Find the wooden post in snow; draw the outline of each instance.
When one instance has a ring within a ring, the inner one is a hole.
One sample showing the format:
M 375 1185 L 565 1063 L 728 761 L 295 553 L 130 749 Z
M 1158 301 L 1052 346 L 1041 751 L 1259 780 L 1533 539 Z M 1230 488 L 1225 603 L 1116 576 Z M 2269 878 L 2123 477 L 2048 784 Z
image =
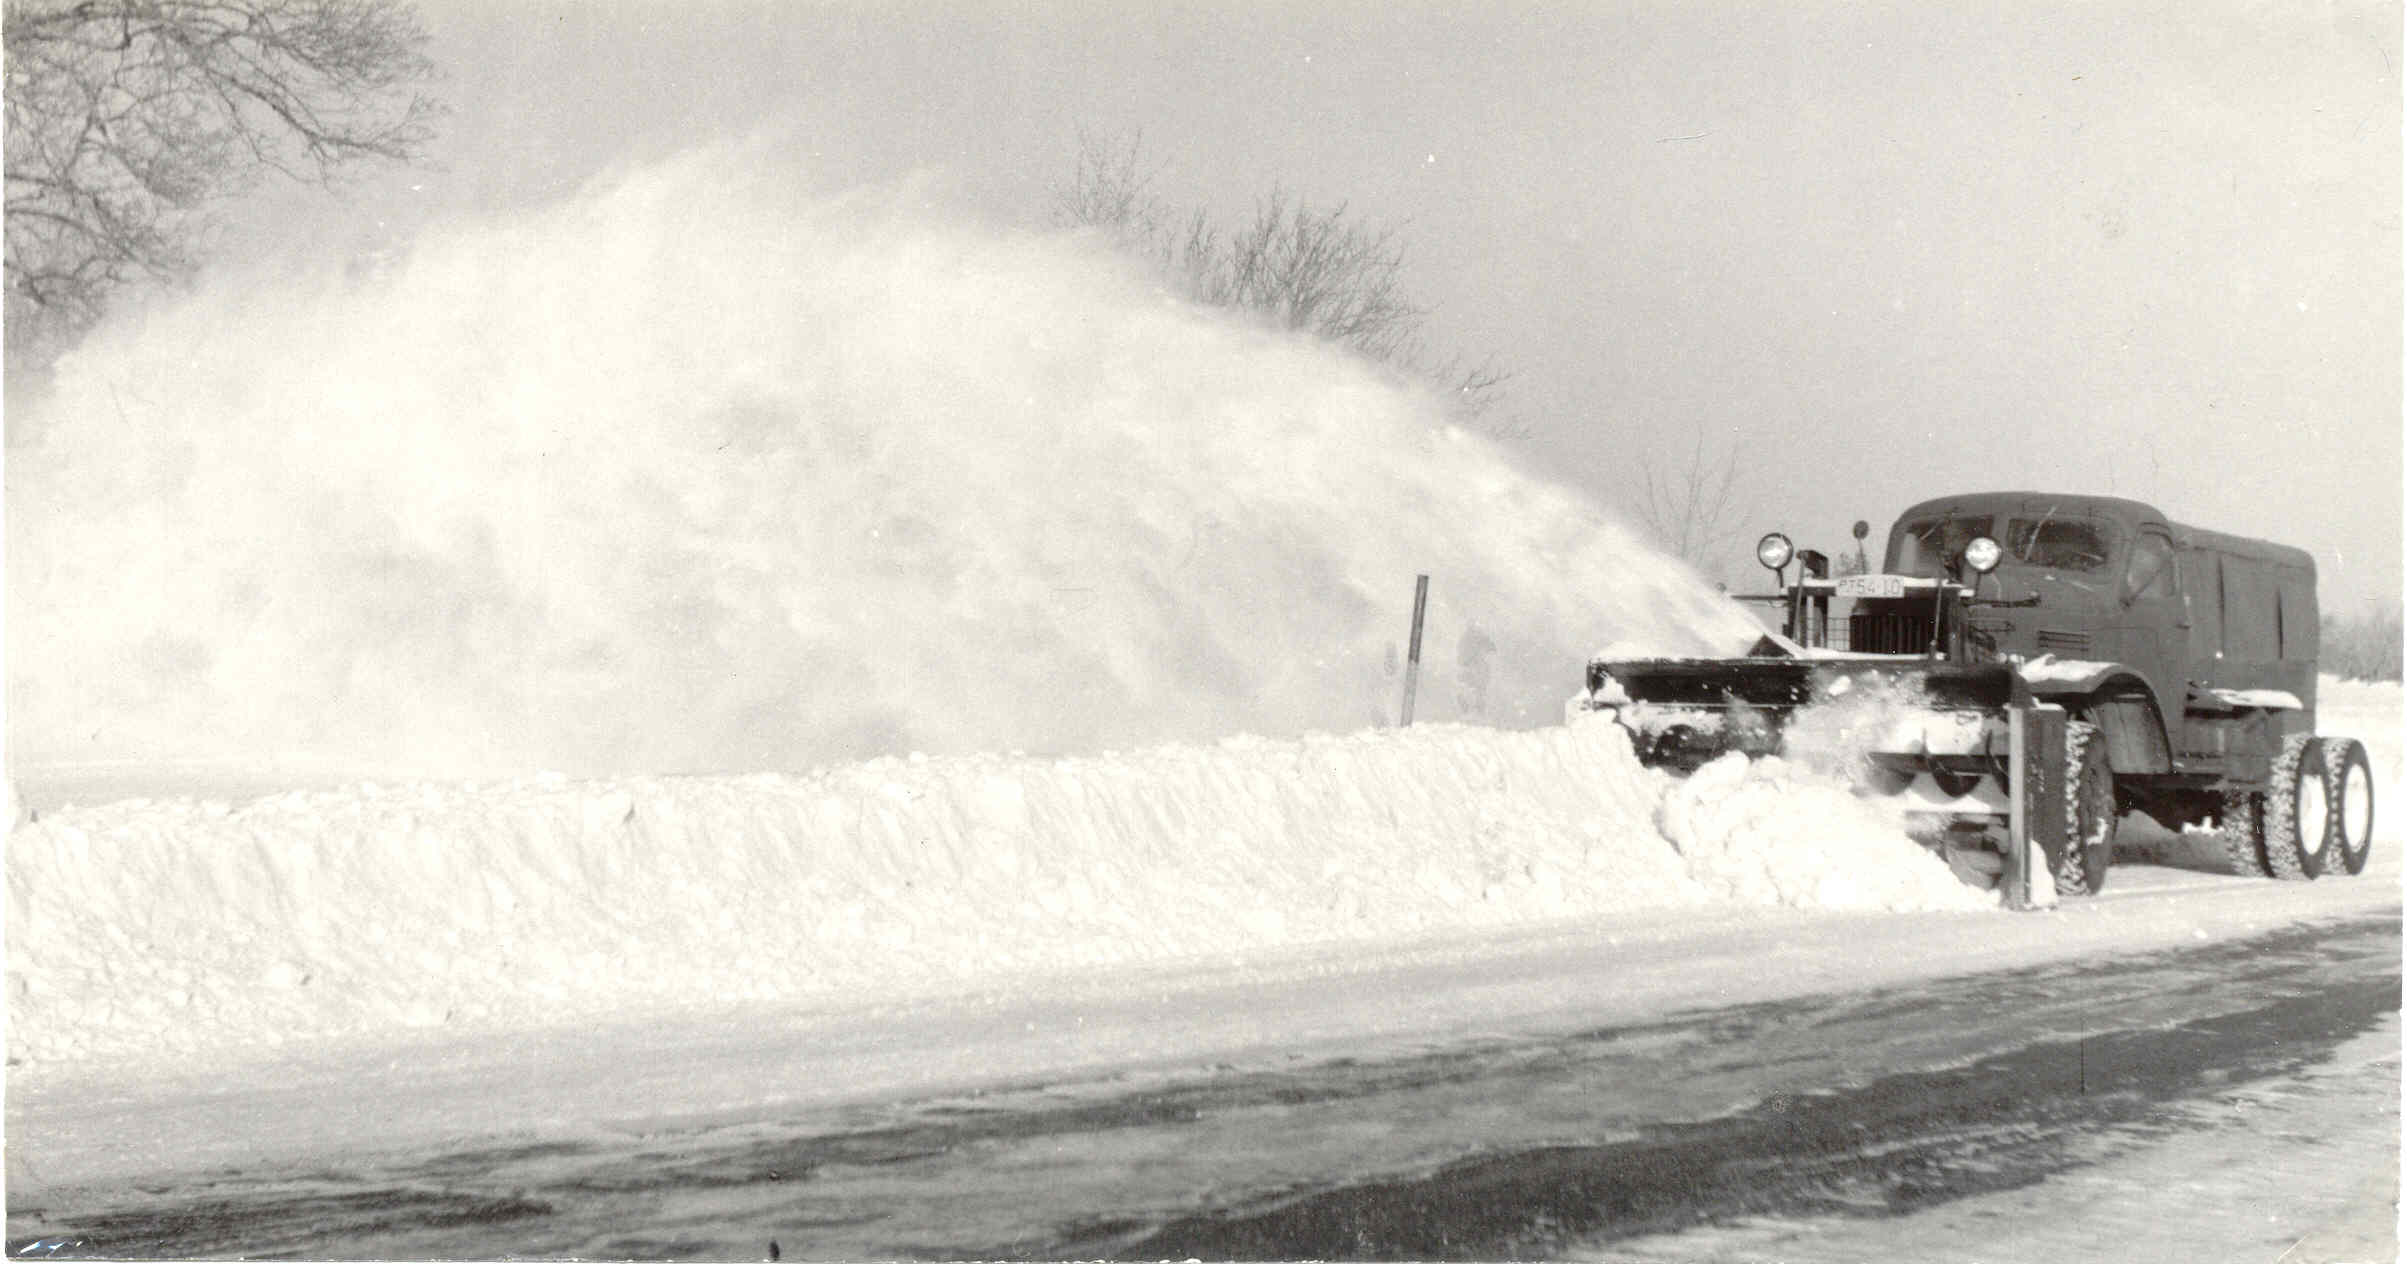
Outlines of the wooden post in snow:
M 1401 715 L 1401 726 L 1409 726 L 1412 722 L 1418 675 L 1421 657 L 1422 634 L 1429 578 L 1425 573 L 1417 576 L 1411 625 L 1407 666 Z

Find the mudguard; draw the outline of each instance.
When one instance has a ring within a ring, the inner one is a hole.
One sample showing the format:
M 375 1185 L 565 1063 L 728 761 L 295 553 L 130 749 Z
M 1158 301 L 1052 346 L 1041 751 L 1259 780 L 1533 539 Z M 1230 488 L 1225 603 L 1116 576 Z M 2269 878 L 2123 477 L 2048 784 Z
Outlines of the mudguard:
M 2118 774 L 2172 772 L 2171 734 L 2160 702 L 2145 680 L 2122 664 L 2111 662 L 2067 661 L 2044 656 L 2016 666 L 2034 698 L 2066 707 L 2103 731 L 2107 744 L 2109 766 Z

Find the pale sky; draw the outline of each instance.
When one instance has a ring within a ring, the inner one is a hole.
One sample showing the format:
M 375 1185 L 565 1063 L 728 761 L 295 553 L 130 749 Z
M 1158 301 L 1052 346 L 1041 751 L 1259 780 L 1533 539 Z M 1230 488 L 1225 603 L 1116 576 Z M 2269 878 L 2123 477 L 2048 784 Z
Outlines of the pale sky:
M 2114 493 L 2152 500 L 2178 520 L 2312 548 L 2330 612 L 2399 599 L 2401 564 L 2400 16 L 2397 5 L 2132 3 L 1662 4 L 803 4 L 441 0 L 424 7 L 453 111 L 432 167 L 371 180 L 346 209 L 282 199 L 227 234 L 232 249 L 268 235 L 359 248 L 448 215 L 557 199 L 613 166 L 765 129 L 829 190 L 920 174 L 970 214 L 1033 226 L 1075 157 L 1078 130 L 1143 138 L 1165 199 L 1235 216 L 1273 186 L 1401 228 L 1434 346 L 1504 367 L 1530 466 L 1631 505 L 1643 463 L 1684 458 L 1695 436 L 1743 452 L 1726 578 L 1757 588 L 1746 545 L 1767 528 L 1837 552 L 1854 517 L 1882 531 L 1907 503 L 1944 492 L 2001 487 Z

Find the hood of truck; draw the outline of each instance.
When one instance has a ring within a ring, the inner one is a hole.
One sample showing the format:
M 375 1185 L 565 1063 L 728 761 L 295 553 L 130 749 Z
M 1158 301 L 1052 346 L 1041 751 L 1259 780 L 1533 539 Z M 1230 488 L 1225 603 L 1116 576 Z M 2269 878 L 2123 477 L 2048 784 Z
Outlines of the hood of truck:
M 1985 578 L 1979 589 L 1981 597 L 2017 601 L 2036 597 L 2039 604 L 2028 606 L 1974 606 L 1967 612 L 1969 626 L 1989 638 L 1999 656 L 2026 659 L 2048 654 L 2078 658 L 2099 648 L 2098 632 L 2123 622 L 2114 577 L 2099 573 L 2082 574 L 2006 564 Z

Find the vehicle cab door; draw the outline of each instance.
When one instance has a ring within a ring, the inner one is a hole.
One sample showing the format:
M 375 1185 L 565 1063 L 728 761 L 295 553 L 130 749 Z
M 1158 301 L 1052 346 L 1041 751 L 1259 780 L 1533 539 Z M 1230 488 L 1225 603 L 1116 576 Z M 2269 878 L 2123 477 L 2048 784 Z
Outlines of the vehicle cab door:
M 2115 592 L 2121 613 L 2114 621 L 2118 631 L 2116 657 L 2143 676 L 2169 717 L 2180 714 L 2190 681 L 2191 619 L 2183 597 L 2177 551 L 2168 530 L 2160 525 L 2141 524 L 2132 540 Z
M 2223 652 L 2221 559 L 2211 551 L 2186 547 L 2177 554 L 2178 588 L 2187 635 L 2183 645 L 2182 669 L 2188 681 L 2202 686 L 2216 684 Z

